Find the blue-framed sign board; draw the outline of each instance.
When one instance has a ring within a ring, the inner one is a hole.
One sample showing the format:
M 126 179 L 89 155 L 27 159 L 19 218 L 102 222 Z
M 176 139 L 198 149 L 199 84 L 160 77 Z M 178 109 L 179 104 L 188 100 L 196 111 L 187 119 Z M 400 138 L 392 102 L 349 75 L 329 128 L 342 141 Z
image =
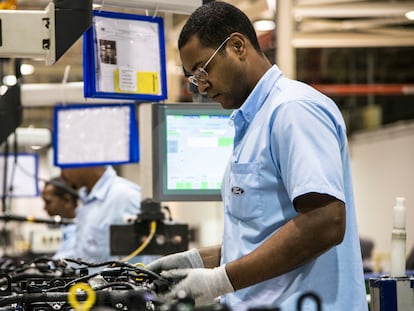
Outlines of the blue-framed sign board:
M 166 62 L 165 49 L 164 23 L 163 18 L 94 10 L 92 26 L 84 33 L 83 57 L 84 97 L 124 99 L 139 101 L 160 101 L 167 98 Z
M 35 197 L 39 196 L 38 176 L 39 158 L 37 154 L 25 153 L 19 153 L 15 154 L 7 154 L 7 172 L 5 172 L 5 155 L 0 153 L 0 171 L 2 174 L 7 173 L 6 192 L 6 197 Z M 0 195 L 3 196 L 4 184 L 3 175 L 0 179 Z
M 61 106 L 58 105 L 54 107 L 54 129 L 53 133 L 54 161 L 54 165 L 62 168 L 91 166 L 111 164 L 121 164 L 139 162 L 139 143 L 135 104 L 66 104 Z

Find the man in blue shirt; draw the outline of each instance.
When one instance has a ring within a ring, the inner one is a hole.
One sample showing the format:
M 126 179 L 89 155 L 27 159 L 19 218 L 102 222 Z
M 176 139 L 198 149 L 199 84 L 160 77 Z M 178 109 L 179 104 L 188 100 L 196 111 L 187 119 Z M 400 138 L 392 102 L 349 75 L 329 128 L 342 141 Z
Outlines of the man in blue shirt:
M 272 66 L 260 49 L 254 29 L 247 16 L 237 8 L 225 2 L 214 1 L 200 7 L 191 15 L 181 31 L 178 46 L 184 69 L 190 75 L 189 81 L 197 86 L 199 91 L 228 109 L 235 109 L 232 118 L 236 130 L 233 152 L 223 179 L 222 194 L 224 209 L 224 231 L 222 245 L 198 250 L 194 249 L 162 258 L 150 264 L 147 268 L 161 272 L 164 277 L 181 278 L 165 296 L 172 299 L 182 290 L 192 295 L 197 305 L 208 303 L 218 296 L 233 310 L 246 310 L 252 307 L 279 307 L 283 310 L 294 310 L 300 297 L 310 292 L 315 293 L 321 300 L 323 310 L 367 310 L 367 304 L 352 187 L 351 172 L 345 123 L 335 103 L 327 97 L 305 84 L 286 78 L 276 65 Z M 312 299 L 305 299 L 302 309 L 315 308 Z
M 114 169 L 110 166 L 98 166 L 94 167 L 86 167 L 62 169 L 61 175 L 70 185 L 79 190 L 79 194 L 81 203 L 76 210 L 76 230 L 74 247 L 70 251 L 66 250 L 64 256 L 70 258 L 79 258 L 87 262 L 94 263 L 98 263 L 110 260 L 116 260 L 117 258 L 110 255 L 110 225 L 124 223 L 127 218 L 131 216 L 135 216 L 140 212 L 141 194 L 141 190 L 138 185 L 124 178 L 117 175 Z M 54 256 L 62 257 L 59 253 Z

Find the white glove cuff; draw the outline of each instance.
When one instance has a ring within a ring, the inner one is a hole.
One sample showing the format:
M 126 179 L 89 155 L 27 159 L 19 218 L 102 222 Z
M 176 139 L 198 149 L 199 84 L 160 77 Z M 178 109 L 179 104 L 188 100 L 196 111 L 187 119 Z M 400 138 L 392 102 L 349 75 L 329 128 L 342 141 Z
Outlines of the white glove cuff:
M 216 296 L 221 295 L 227 293 L 234 292 L 234 288 L 229 279 L 225 268 L 225 265 L 222 265 L 214 269 L 216 274 L 217 280 L 216 278 L 217 282 L 215 284 L 217 292 Z
M 198 250 L 195 248 L 188 250 L 188 255 L 187 257 L 191 264 L 192 268 L 204 268 L 204 264 L 200 254 Z

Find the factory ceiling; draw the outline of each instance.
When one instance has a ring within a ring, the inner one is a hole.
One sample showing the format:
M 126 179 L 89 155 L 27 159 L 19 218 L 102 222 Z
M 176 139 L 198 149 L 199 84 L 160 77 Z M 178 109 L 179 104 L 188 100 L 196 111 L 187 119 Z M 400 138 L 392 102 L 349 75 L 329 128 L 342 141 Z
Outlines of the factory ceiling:
M 404 13 L 414 9 L 414 0 L 376 0 L 368 1 L 346 0 L 291 0 L 277 3 L 290 6 L 293 33 L 291 45 L 298 50 L 317 48 L 346 48 L 368 47 L 380 49 L 384 47 L 414 48 L 414 21 L 407 18 Z M 32 65 L 36 68 L 32 75 L 24 76 L 23 83 L 31 84 L 36 83 L 60 83 L 64 78 L 69 82 L 83 81 L 82 54 L 82 38 L 79 38 L 55 64 L 48 66 L 41 60 L 26 59 L 21 61 Z M 229 2 L 244 10 L 253 22 L 259 19 L 276 19 L 276 27 L 289 27 L 282 24 L 278 25 L 277 21 L 286 20 L 285 16 L 279 16 L 282 12 L 275 12 L 271 9 L 276 5 L 276 0 L 229 0 Z M 188 15 L 158 12 L 165 19 L 166 29 L 166 44 L 175 47 L 178 34 Z M 278 42 L 274 31 L 259 34 L 261 41 L 271 53 L 271 57 L 275 57 L 278 44 L 287 44 L 283 42 Z M 30 10 L 43 10 L 50 1 L 44 0 L 17 0 L 17 9 Z M 140 14 L 152 14 L 154 13 L 125 6 L 128 1 L 120 1 L 120 7 L 111 7 L 107 10 Z M 395 71 L 403 75 L 409 71 L 408 76 L 412 76 L 414 70 L 412 61 L 401 68 L 395 68 Z M 105 1 L 94 1 L 95 4 L 102 4 L 105 11 Z M 131 0 L 130 3 L 139 3 L 139 0 Z
M 409 20 L 403 14 L 410 10 L 414 10 L 414 1 L 392 0 L 359 1 L 353 0 L 297 0 L 292 2 L 292 12 L 295 23 L 295 34 L 293 38 L 293 45 L 298 48 L 302 48 L 322 46 L 343 46 L 353 47 L 365 44 L 369 41 L 372 46 L 414 46 L 414 20 Z M 25 77 L 24 83 L 45 83 L 50 82 L 57 83 L 62 81 L 65 71 L 70 69 L 68 77 L 69 81 L 82 81 L 82 37 L 73 44 L 73 45 L 53 66 L 46 66 L 43 61 L 29 60 L 24 61 L 35 65 L 35 72 L 30 76 Z M 273 19 L 274 15 L 270 9 L 267 0 L 230 0 L 229 2 L 237 6 L 247 13 L 251 20 L 266 19 Z M 172 37 L 171 44 L 176 44 L 174 39 L 186 16 L 167 13 L 159 13 L 170 20 L 174 27 L 167 31 L 166 37 Z M 43 0 L 17 0 L 17 9 L 34 10 L 44 9 L 50 1 Z M 144 11 L 121 6 L 115 9 L 122 12 L 136 12 L 141 15 Z M 95 1 L 95 3 L 105 3 L 105 1 Z M 279 27 L 286 27 L 284 24 Z M 130 2 L 140 2 L 137 0 Z M 109 8 L 113 11 L 114 7 Z

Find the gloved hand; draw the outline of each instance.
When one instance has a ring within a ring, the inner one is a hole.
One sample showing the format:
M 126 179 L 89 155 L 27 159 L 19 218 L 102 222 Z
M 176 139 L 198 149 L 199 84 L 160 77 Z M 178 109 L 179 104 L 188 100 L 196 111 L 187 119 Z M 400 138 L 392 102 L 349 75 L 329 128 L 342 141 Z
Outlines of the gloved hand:
M 227 293 L 234 292 L 234 289 L 228 277 L 225 269 L 225 265 L 211 269 L 198 268 L 192 269 L 180 269 L 165 271 L 161 273 L 161 276 L 170 279 L 180 279 L 182 280 L 172 286 L 171 291 L 162 297 L 168 300 L 176 298 L 178 293 L 182 291 L 191 296 L 195 301 L 195 305 L 198 306 L 213 302 L 214 299 L 219 296 Z
M 200 254 L 197 249 L 194 248 L 187 251 L 181 252 L 174 254 L 162 257 L 152 262 L 146 266 L 147 269 L 158 273 L 165 270 L 177 269 L 196 268 L 205 268 Z

